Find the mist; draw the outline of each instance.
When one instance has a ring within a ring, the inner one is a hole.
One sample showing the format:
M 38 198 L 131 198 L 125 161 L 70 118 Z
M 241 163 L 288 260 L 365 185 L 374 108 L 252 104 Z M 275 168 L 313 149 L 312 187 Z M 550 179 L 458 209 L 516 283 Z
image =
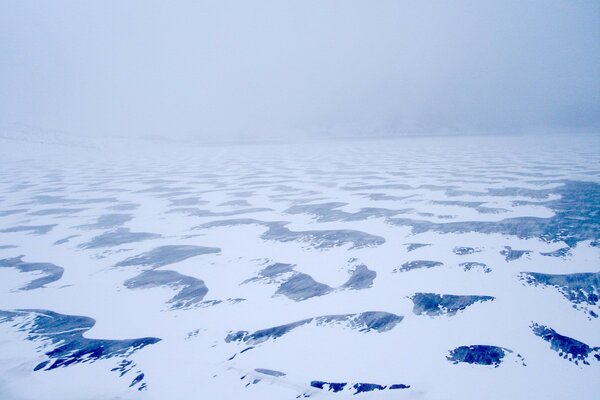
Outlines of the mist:
M 0 6 L 0 124 L 5 127 L 22 125 L 62 131 L 82 137 L 146 136 L 232 142 L 318 138 L 440 134 L 559 133 L 600 131 L 600 3 L 593 1 L 344 1 L 125 1 L 3 1 Z

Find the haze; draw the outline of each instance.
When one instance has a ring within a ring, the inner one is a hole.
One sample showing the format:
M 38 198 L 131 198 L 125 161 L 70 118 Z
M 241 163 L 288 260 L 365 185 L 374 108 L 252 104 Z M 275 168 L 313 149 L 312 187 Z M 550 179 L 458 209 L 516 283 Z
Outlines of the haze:
M 593 1 L 274 1 L 5 1 L 0 2 L 0 124 L 6 128 L 21 125 L 60 130 L 83 136 L 136 136 L 189 137 L 203 141 L 259 141 L 322 137 L 500 133 L 599 132 L 600 124 L 600 3 Z

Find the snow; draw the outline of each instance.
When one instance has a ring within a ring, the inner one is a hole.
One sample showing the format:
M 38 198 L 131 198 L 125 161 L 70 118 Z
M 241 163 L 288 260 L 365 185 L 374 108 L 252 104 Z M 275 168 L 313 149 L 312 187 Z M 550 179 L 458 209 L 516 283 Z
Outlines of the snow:
M 81 144 L 0 139 L 0 261 L 21 258 L 18 265 L 39 264 L 64 269 L 59 279 L 32 286 L 42 272 L 23 267 L 0 268 L 0 323 L 0 397 L 4 399 L 263 398 L 293 399 L 301 395 L 320 398 L 525 399 L 600 398 L 600 360 L 593 355 L 600 343 L 598 280 L 591 279 L 575 300 L 554 284 L 564 278 L 545 278 L 548 283 L 528 281 L 524 276 L 598 274 L 600 262 L 600 142 L 595 136 L 572 136 L 546 136 L 413 138 L 270 145 L 207 147 L 177 143 L 98 142 Z M 33 368 L 45 361 L 57 362 L 52 353 L 62 342 L 40 334 L 31 318 L 44 312 L 93 318 L 93 327 L 56 326 L 52 334 L 128 344 L 131 339 L 158 338 L 141 348 L 97 358 L 86 355 L 77 363 L 49 370 Z M 449 360 L 456 349 L 490 350 L 492 345 L 505 355 L 489 365 Z M 277 336 L 253 343 L 225 338 L 239 331 L 255 332 L 311 319 Z M 567 342 L 588 350 L 587 365 L 559 355 L 536 331 L 553 333 L 552 347 Z M 445 301 L 438 312 L 413 312 L 416 293 Z M 365 329 L 364 318 L 393 318 L 383 329 Z M 347 384 L 338 392 L 311 386 L 316 381 Z M 288 264 L 271 275 L 263 271 L 276 263 Z M 482 263 L 486 266 L 467 268 L 467 263 Z M 187 300 L 172 306 L 178 295 Z M 357 389 L 382 389 L 356 393 Z

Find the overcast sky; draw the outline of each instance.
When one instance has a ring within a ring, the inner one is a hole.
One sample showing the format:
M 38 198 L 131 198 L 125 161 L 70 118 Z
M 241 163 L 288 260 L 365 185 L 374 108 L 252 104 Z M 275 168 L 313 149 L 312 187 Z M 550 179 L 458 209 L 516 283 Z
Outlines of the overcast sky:
M 396 134 L 600 131 L 600 1 L 505 1 L 384 1 L 380 0 L 216 1 L 57 1 L 0 0 L 0 124 L 21 123 L 83 135 L 127 135 L 194 136 L 201 139 L 252 140 L 295 137 Z

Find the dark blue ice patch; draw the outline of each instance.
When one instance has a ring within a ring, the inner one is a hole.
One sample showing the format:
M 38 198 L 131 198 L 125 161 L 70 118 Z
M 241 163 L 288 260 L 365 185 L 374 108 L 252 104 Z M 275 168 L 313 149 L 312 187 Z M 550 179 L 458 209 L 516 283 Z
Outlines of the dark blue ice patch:
M 269 211 L 274 211 L 269 208 L 249 208 L 234 210 L 227 211 L 215 212 L 208 210 L 196 208 L 175 208 L 168 211 L 168 213 L 183 213 L 189 216 L 200 217 L 223 217 L 239 215 L 244 214 L 255 213 Z
M 132 360 L 123 359 L 122 361 L 117 364 L 117 367 L 112 368 L 111 371 L 114 372 L 118 372 L 120 376 L 121 377 L 133 369 L 136 365 Z
M 81 244 L 79 247 L 83 249 L 94 249 L 106 247 L 115 247 L 124 244 L 136 242 L 153 239 L 157 239 L 162 237 L 161 235 L 157 234 L 142 232 L 132 232 L 127 228 L 118 228 L 118 229 L 93 237 L 89 242 Z
M 246 218 L 244 219 L 237 219 L 214 221 L 197 226 L 195 229 L 205 229 L 217 227 L 224 227 L 242 225 L 258 225 L 268 227 L 267 231 L 261 235 L 261 239 L 283 242 L 288 242 L 295 241 L 308 243 L 313 247 L 319 249 L 331 248 L 348 244 L 352 244 L 351 249 L 355 249 L 367 247 L 374 247 L 385 243 L 385 238 L 354 230 L 325 230 L 303 231 L 292 231 L 285 227 L 289 223 L 277 221 L 273 222 L 260 221 L 254 219 Z
M 0 211 L 0 217 L 3 217 L 15 214 L 24 213 L 30 210 L 28 209 L 15 209 L 11 210 L 6 210 Z
M 403 317 L 387 312 L 372 311 L 356 314 L 349 314 L 335 315 L 316 317 L 315 319 L 318 325 L 323 324 L 327 324 L 333 322 L 342 322 L 353 329 L 357 329 L 362 332 L 367 332 L 374 330 L 381 333 L 392 329 L 403 320 Z
M 163 185 L 157 185 L 146 188 L 139 190 L 133 193 L 165 193 L 169 194 L 174 193 L 188 193 L 189 190 L 193 188 L 189 187 L 174 187 Z
M 456 247 L 453 249 L 453 253 L 457 255 L 468 255 L 473 254 L 479 251 L 479 250 L 472 247 Z
M 217 206 L 233 206 L 246 207 L 250 207 L 251 205 L 248 201 L 241 199 L 239 200 L 232 200 L 221 203 Z
M 61 239 L 60 239 L 54 242 L 53 245 L 59 245 L 64 244 L 68 242 L 73 238 L 80 236 L 81 235 L 71 235 Z
M 428 268 L 426 269 L 444 265 L 442 264 L 444 263 L 436 261 L 420 260 L 414 260 L 416 261 L 407 262 L 403 264 L 398 268 L 394 269 L 393 272 L 402 272 L 409 271 L 415 269 Z
M 508 349 L 500 347 L 487 345 L 474 345 L 470 346 L 462 346 L 450 351 L 450 355 L 445 357 L 454 364 L 465 363 L 481 365 L 493 365 L 494 367 L 498 367 L 507 353 L 512 353 L 512 351 Z
M 363 184 L 352 186 L 345 186 L 340 189 L 345 190 L 351 191 L 360 190 L 374 190 L 385 189 L 402 190 L 406 190 L 425 189 L 434 191 L 437 190 L 442 191 L 446 191 L 459 188 L 458 186 L 448 185 L 437 185 L 427 184 L 414 187 L 407 184 L 393 183 L 385 184 L 367 185 Z
M 476 209 L 486 203 L 484 202 L 463 201 L 443 200 L 441 201 L 433 201 L 430 203 L 441 205 L 452 206 L 456 206 Z
M 82 211 L 86 210 L 86 208 L 54 208 L 52 209 L 46 209 L 29 212 L 28 215 L 37 216 L 60 215 L 66 215 L 78 213 Z
M 478 262 L 464 262 L 459 264 L 459 266 L 463 267 L 464 271 L 476 270 L 481 270 L 485 273 L 489 273 L 493 270 L 484 263 Z
M 187 198 L 175 199 L 171 199 L 169 203 L 173 206 L 189 206 L 200 205 L 204 205 L 209 203 L 208 201 L 202 200 L 198 197 L 185 197 Z
M 120 340 L 96 339 L 88 339 L 82 335 L 95 325 L 95 320 L 91 318 L 82 316 L 65 315 L 46 310 L 17 310 L 13 311 L 0 311 L 0 323 L 9 323 L 20 332 L 28 332 L 27 340 L 43 342 L 42 347 L 46 350 L 49 345 L 51 350 L 45 352 L 47 359 L 35 366 L 34 371 L 47 370 L 83 363 L 91 363 L 98 360 L 114 357 L 127 357 L 146 346 L 161 341 L 157 338 L 150 337 Z
M 404 218 L 388 218 L 388 222 L 395 225 L 410 226 L 414 234 L 430 231 L 445 233 L 456 233 L 477 232 L 486 234 L 497 233 L 516 236 L 520 238 L 531 238 L 536 237 L 546 242 L 554 242 L 563 241 L 570 247 L 574 247 L 578 242 L 586 240 L 594 240 L 600 237 L 600 215 L 597 211 L 600 207 L 600 184 L 594 182 L 574 181 L 565 180 L 563 185 L 556 188 L 541 190 L 535 190 L 514 188 L 500 189 L 490 189 L 485 193 L 471 193 L 475 195 L 488 195 L 501 196 L 526 195 L 542 199 L 546 198 L 552 194 L 560 195 L 558 199 L 536 203 L 548 207 L 554 211 L 554 215 L 550 218 L 528 217 L 509 218 L 498 221 L 473 221 L 442 223 L 436 223 L 423 220 L 416 220 Z
M 407 389 L 411 387 L 410 385 L 402 384 L 391 384 L 388 389 L 390 390 Z
M 565 247 L 553 251 L 551 252 L 541 252 L 539 253 L 543 256 L 558 257 L 565 257 L 570 254 L 570 249 L 569 247 Z
M 30 201 L 22 204 L 42 204 L 46 205 L 51 204 L 88 204 L 103 203 L 118 202 L 118 199 L 113 197 L 109 198 L 101 198 L 81 199 L 77 199 L 67 198 L 64 196 L 42 195 L 37 195 L 32 197 Z
M 338 208 L 348 205 L 348 203 L 336 202 L 328 203 L 295 205 L 284 211 L 289 214 L 307 214 L 315 216 L 318 222 L 345 221 L 359 221 L 371 218 L 380 218 L 391 217 L 399 214 L 414 211 L 411 209 L 393 210 L 384 208 L 361 208 L 358 212 L 351 213 L 340 210 Z
M 21 261 L 24 256 L 19 256 L 19 257 L 4 259 L 0 260 L 0 268 L 13 268 L 17 269 L 21 272 L 41 272 L 43 276 L 33 280 L 18 290 L 30 290 L 44 287 L 46 285 L 61 279 L 64 271 L 62 267 L 49 263 L 30 263 Z
M 264 278 L 273 278 L 281 275 L 287 273 L 293 272 L 294 264 L 276 263 L 273 264 L 269 265 L 263 269 L 258 273 L 259 277 Z
M 386 386 L 378 384 L 368 383 L 357 383 L 352 386 L 355 390 L 354 395 L 364 392 L 369 392 L 377 390 L 383 390 L 387 387 Z
M 264 268 L 258 272 L 257 276 L 252 278 L 247 279 L 240 284 L 244 284 L 264 280 L 271 282 L 273 282 L 274 279 L 286 274 L 295 273 L 294 268 L 295 264 L 277 263 L 273 263 Z
M 323 326 L 341 324 L 361 332 L 369 332 L 373 330 L 381 333 L 393 329 L 396 325 L 402 321 L 403 317 L 391 313 L 375 311 L 353 314 L 328 315 L 305 319 L 291 323 L 261 330 L 251 333 L 247 331 L 241 331 L 229 333 L 225 339 L 226 343 L 233 342 L 242 342 L 253 345 L 261 343 L 270 339 L 274 340 L 284 335 L 297 328 L 314 322 L 318 326 Z
M 313 297 L 325 295 L 331 292 L 333 289 L 327 285 L 316 281 L 309 275 L 302 273 L 295 273 L 280 285 L 275 294 L 278 295 L 283 295 L 294 301 L 302 301 Z
M 316 248 L 320 249 L 336 247 L 348 244 L 352 244 L 351 249 L 377 246 L 385 243 L 385 238 L 369 234 L 364 232 L 352 230 L 335 230 L 291 231 L 285 227 L 285 223 L 272 223 L 267 231 L 262 236 L 263 239 L 284 242 L 296 241 L 309 243 Z
M 119 204 L 107 207 L 108 209 L 118 211 L 129 211 L 137 209 L 139 206 L 138 204 L 130 203 L 121 203 L 123 204 Z
M 478 207 L 477 206 L 476 211 L 482 214 L 498 214 L 508 212 L 508 210 L 506 209 L 501 208 L 485 207 Z
M 1 230 L 0 232 L 5 233 L 28 232 L 31 234 L 42 235 L 46 234 L 52 230 L 58 224 L 48 224 L 50 225 L 27 226 L 17 226 Z
M 559 356 L 578 365 L 580 361 L 585 365 L 589 365 L 589 360 L 591 355 L 593 355 L 595 359 L 600 361 L 600 347 L 595 347 L 593 348 L 584 343 L 569 337 L 558 334 L 556 331 L 546 326 L 535 323 L 531 325 L 534 334 L 551 344 L 551 349 L 558 353 Z
M 501 255 L 505 256 L 505 260 L 508 262 L 516 260 L 520 258 L 525 255 L 528 255 L 532 252 L 529 250 L 514 250 L 509 246 L 504 246 L 504 250 L 500 251 Z
M 129 386 L 130 387 L 132 387 L 141 382 L 144 378 L 144 373 L 140 373 L 133 379 Z
M 286 376 L 286 374 L 282 372 L 274 370 L 267 369 L 261 368 L 257 368 L 253 371 L 260 373 L 276 377 L 279 377 Z
M 360 264 L 356 266 L 354 270 L 351 272 L 351 276 L 346 283 L 341 286 L 342 289 L 346 289 L 359 290 L 366 289 L 372 287 L 375 277 L 376 279 L 377 274 L 375 271 L 371 270 L 365 265 Z
M 152 250 L 129 258 L 116 264 L 117 267 L 126 266 L 135 266 L 139 265 L 144 266 L 148 266 L 155 268 L 183 261 L 189 258 L 205 254 L 212 254 L 221 252 L 220 248 L 188 245 L 168 245 L 155 248 Z
M 347 390 L 354 390 L 354 395 L 365 392 L 384 390 L 390 390 L 407 389 L 411 387 L 410 385 L 402 384 L 383 385 L 371 383 L 359 383 L 335 382 L 330 382 L 315 380 L 310 382 L 310 386 L 318 389 L 330 391 L 335 393 L 343 391 L 347 388 Z
M 343 390 L 347 384 L 348 383 L 342 382 L 337 383 L 333 382 L 316 381 L 311 381 L 310 386 L 320 389 L 325 390 L 331 391 L 335 393 Z
M 144 289 L 167 286 L 177 289 L 179 292 L 167 302 L 171 304 L 171 309 L 185 309 L 199 304 L 208 292 L 208 289 L 202 280 L 172 271 L 158 270 L 148 270 L 124 282 L 125 286 L 130 289 Z
M 571 302 L 576 309 L 585 310 L 593 317 L 598 317 L 597 313 L 592 310 L 589 310 L 588 306 L 598 306 L 600 309 L 600 272 L 592 273 L 580 273 L 556 275 L 532 272 L 524 272 L 519 275 L 521 280 L 530 285 L 536 286 L 540 285 L 544 287 L 554 287 L 567 299 Z
M 131 221 L 133 218 L 131 214 L 106 214 L 98 217 L 94 223 L 86 224 L 78 226 L 77 228 L 86 229 L 108 229 L 115 228 L 121 226 L 127 222 Z
M 36 195 L 31 197 L 30 201 L 22 204 L 60 204 L 73 203 L 73 200 L 68 199 L 63 196 L 45 195 Z
M 366 196 L 369 200 L 376 201 L 397 201 L 404 200 L 410 198 L 415 197 L 415 195 L 403 196 L 396 196 L 390 195 L 383 193 L 357 193 L 362 196 Z
M 406 247 L 407 252 L 410 252 L 423 247 L 430 246 L 431 244 L 413 243 L 407 243 L 403 245 L 407 246 Z
M 258 344 L 271 339 L 275 340 L 298 327 L 305 325 L 312 322 L 313 318 L 306 319 L 287 324 L 265 329 L 259 330 L 251 334 L 247 331 L 240 331 L 228 334 L 224 341 L 228 342 L 237 341 L 242 341 L 249 344 Z
M 292 300 L 297 301 L 303 301 L 313 297 L 322 296 L 333 292 L 335 289 L 325 284 L 315 281 L 310 275 L 294 271 L 294 264 L 274 263 L 259 271 L 258 276 L 243 281 L 242 284 L 258 281 L 265 280 L 272 282 L 277 278 L 281 277 L 279 287 L 274 295 L 283 295 Z M 359 290 L 371 287 L 376 276 L 376 272 L 369 270 L 365 265 L 359 265 L 351 272 L 351 276 L 346 283 L 342 285 L 339 289 Z
M 517 187 L 509 187 L 505 188 L 488 188 L 483 192 L 459 190 L 451 189 L 446 191 L 447 196 L 460 196 L 464 195 L 479 196 L 488 196 L 511 197 L 527 197 L 539 200 L 547 199 L 549 195 L 549 191 Z
M 476 303 L 490 301 L 494 300 L 494 297 L 490 296 L 466 295 L 441 295 L 433 293 L 415 293 L 411 299 L 414 305 L 413 312 L 417 315 L 424 314 L 430 316 L 442 316 L 440 315 L 454 316 L 459 312 Z

